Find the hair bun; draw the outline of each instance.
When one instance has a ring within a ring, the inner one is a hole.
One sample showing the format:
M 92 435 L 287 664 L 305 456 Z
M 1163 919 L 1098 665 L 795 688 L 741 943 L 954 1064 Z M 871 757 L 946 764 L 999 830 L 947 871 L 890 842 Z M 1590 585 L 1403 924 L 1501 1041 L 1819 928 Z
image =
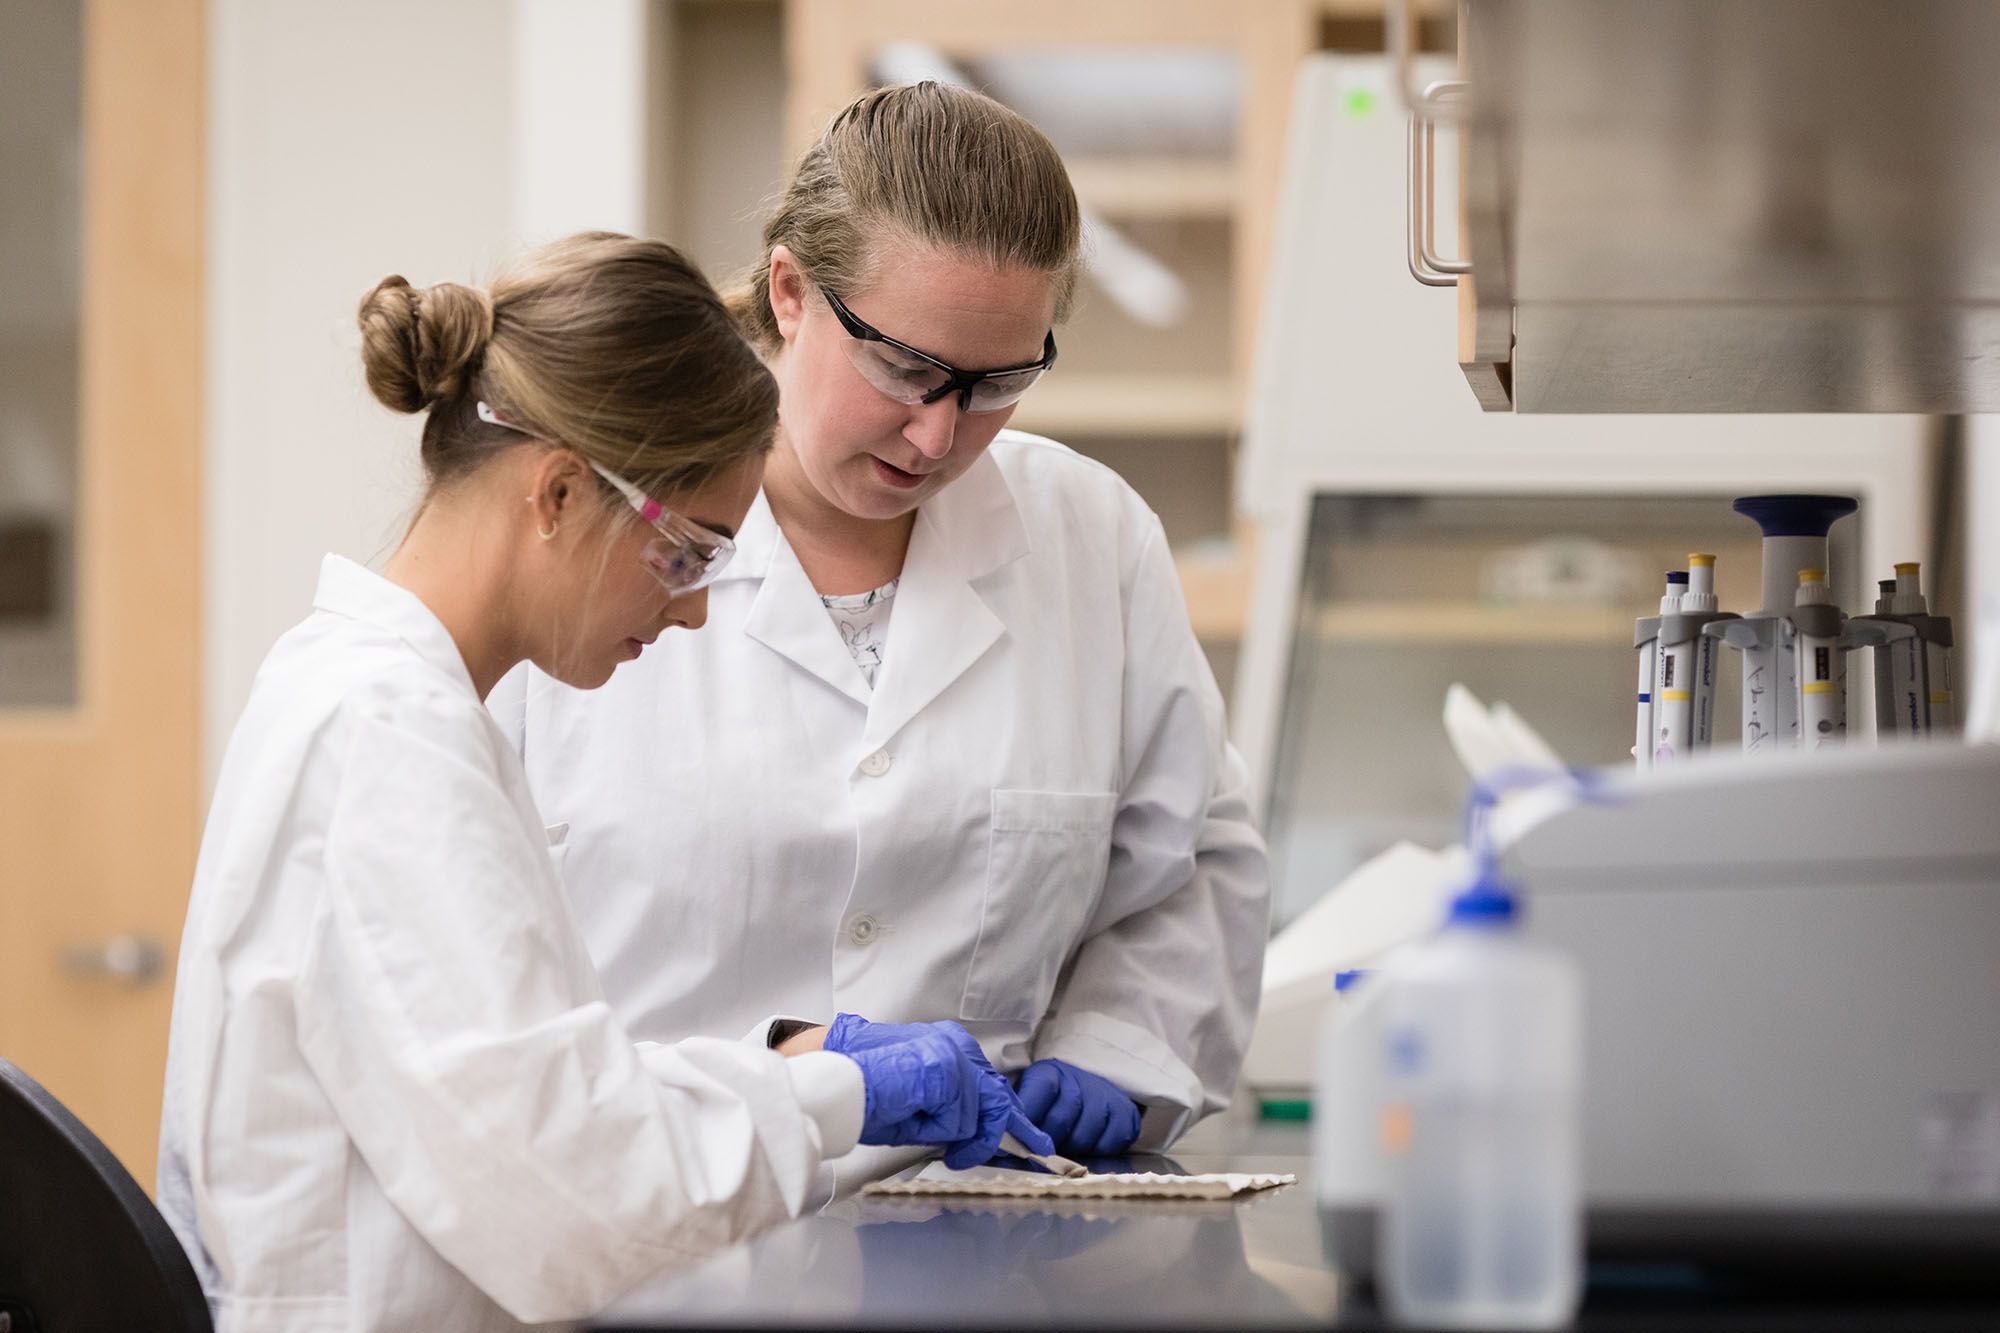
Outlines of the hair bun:
M 417 290 L 399 275 L 385 278 L 362 300 L 357 317 L 362 332 L 364 372 L 370 389 L 381 402 L 395 410 L 414 413 L 441 402 L 453 401 L 466 392 L 482 361 L 493 331 L 494 313 L 492 299 L 485 291 L 451 282 Z

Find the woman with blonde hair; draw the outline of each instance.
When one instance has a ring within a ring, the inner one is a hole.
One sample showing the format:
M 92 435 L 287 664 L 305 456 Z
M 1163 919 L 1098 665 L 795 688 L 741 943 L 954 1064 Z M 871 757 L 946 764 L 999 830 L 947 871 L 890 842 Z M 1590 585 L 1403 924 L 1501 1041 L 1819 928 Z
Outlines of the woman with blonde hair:
M 637 1032 L 735 1032 L 778 1009 L 777 1033 L 834 1015 L 824 1046 L 851 1051 L 899 1033 L 862 1020 L 961 1020 L 1019 1085 L 1024 1106 L 1068 1154 L 1159 1148 L 1229 1099 L 1253 1020 L 1267 923 L 1267 864 L 1211 671 L 1193 634 L 1160 521 L 1118 475 L 1052 441 L 1003 429 L 1014 408 L 1052 368 L 1079 267 L 1079 209 L 1060 157 L 1025 119 L 977 93 L 926 83 L 875 89 L 843 110 L 804 156 L 776 208 L 738 315 L 781 385 L 779 439 L 732 564 L 712 591 L 712 623 L 590 695 L 526 669 L 501 686 L 491 706 L 516 738 L 542 808 L 567 823 L 566 882 L 612 1003 Z
M 667 629 L 696 629 L 760 481 L 776 415 L 776 387 L 706 281 L 667 245 L 592 233 L 538 251 L 486 290 L 385 279 L 360 306 L 367 383 L 390 408 L 424 415 L 425 501 L 382 574 L 327 556 L 312 611 L 267 657 L 226 754 L 196 873 L 176 990 L 161 1150 L 160 1204 L 193 1258 L 222 1330 L 416 1330 L 473 1333 L 586 1316 L 640 1278 L 799 1211 L 822 1162 L 862 1143 L 938 1145 L 960 1164 L 986 1160 L 1008 1127 L 1044 1143 L 963 1029 L 939 1023 L 852 1058 L 697 1038 L 666 1046 L 635 1040 L 608 1007 L 551 862 L 565 831 L 543 824 L 516 757 L 481 704 L 493 684 L 520 661 L 579 691 L 598 687 Z

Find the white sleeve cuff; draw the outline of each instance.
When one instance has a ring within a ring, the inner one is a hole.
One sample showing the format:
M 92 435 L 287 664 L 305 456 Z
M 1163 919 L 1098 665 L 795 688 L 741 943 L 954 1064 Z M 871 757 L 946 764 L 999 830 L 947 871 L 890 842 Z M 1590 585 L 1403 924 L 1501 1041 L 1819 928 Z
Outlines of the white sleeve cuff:
M 862 1129 L 865 1107 L 865 1087 L 859 1065 L 847 1057 L 833 1052 L 808 1052 L 784 1060 L 795 1096 L 818 1130 L 822 1159 L 841 1157 L 856 1147 Z
M 780 1022 L 794 1022 L 803 1023 L 809 1026 L 824 1026 L 822 1020 L 805 1018 L 800 1016 L 785 1014 L 773 1014 L 762 1019 L 740 1039 L 741 1043 L 763 1049 L 771 1048 L 769 1037 L 772 1026 Z

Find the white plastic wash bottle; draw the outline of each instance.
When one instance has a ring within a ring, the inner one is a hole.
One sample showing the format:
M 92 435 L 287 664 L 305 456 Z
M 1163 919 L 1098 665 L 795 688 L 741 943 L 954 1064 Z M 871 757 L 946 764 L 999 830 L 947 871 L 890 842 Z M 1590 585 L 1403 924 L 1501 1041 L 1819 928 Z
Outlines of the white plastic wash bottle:
M 1580 1155 L 1581 982 L 1571 963 L 1521 937 L 1519 897 L 1487 859 L 1478 880 L 1457 898 L 1438 937 L 1405 953 L 1387 973 L 1382 1026 L 1385 1065 L 1382 1131 L 1389 1167 L 1376 1273 L 1392 1314 L 1403 1322 L 1450 1328 L 1550 1328 L 1569 1322 L 1580 1300 L 1582 1274 Z

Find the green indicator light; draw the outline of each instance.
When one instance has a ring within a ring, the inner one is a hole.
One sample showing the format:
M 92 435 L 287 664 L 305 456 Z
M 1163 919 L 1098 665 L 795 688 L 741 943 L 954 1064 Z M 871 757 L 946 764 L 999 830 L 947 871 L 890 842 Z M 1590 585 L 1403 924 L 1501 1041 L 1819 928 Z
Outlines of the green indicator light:
M 1347 92 L 1345 104 L 1347 114 L 1354 117 L 1363 117 L 1371 115 L 1376 110 L 1377 97 L 1374 92 L 1364 89 L 1354 89 Z

